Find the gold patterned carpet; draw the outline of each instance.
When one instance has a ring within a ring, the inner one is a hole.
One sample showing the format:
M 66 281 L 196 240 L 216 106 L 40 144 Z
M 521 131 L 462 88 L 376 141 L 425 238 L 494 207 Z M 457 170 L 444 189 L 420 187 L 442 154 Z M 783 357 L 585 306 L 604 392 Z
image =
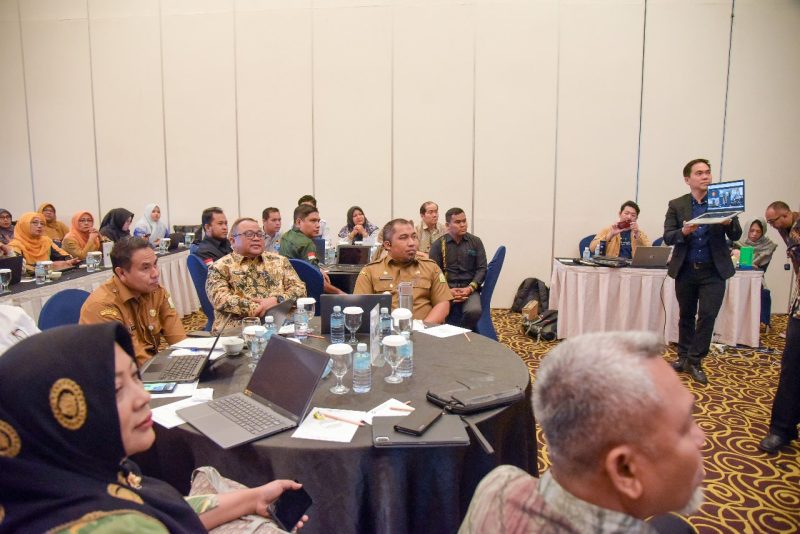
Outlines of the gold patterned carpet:
M 786 329 L 786 315 L 773 315 L 771 333 L 761 335 L 762 345 L 775 352 L 763 353 L 744 348 L 726 347 L 724 353 L 710 355 L 704 365 L 710 383 L 706 386 L 695 385 L 687 375 L 681 374 L 681 378 L 697 398 L 696 420 L 706 434 L 705 455 L 706 476 L 705 487 L 706 500 L 700 511 L 688 518 L 700 533 L 800 533 L 800 449 L 795 441 L 792 448 L 772 457 L 759 451 L 756 446 L 766 433 L 779 371 L 779 363 L 785 340 L 778 335 Z M 523 334 L 520 314 L 510 314 L 507 310 L 493 309 L 492 316 L 500 341 L 516 352 L 526 363 L 534 380 L 541 359 L 557 342 L 537 343 Z M 541 473 L 550 465 L 541 429 L 537 426 L 539 469 Z M 205 325 L 206 319 L 202 311 L 183 318 L 187 330 L 199 329 Z M 671 348 L 665 357 L 670 361 L 674 360 L 676 352 Z

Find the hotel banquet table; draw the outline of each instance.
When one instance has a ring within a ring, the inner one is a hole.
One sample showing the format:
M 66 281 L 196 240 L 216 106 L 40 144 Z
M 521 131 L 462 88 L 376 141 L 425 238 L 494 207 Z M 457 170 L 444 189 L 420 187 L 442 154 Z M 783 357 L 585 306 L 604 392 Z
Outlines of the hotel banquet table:
M 54 294 L 65 289 L 74 288 L 91 292 L 107 280 L 112 274 L 110 267 L 88 275 L 83 268 L 65 272 L 60 280 L 39 286 L 32 282 L 21 282 L 11 287 L 12 293 L 0 296 L 0 304 L 5 304 L 19 306 L 36 321 L 45 302 Z M 181 318 L 201 308 L 188 269 L 186 259 L 189 253 L 188 249 L 182 249 L 177 252 L 170 253 L 157 257 L 161 284 L 170 292 L 178 314 Z
M 679 314 L 673 279 L 668 276 L 666 269 L 647 269 L 594 267 L 568 264 L 554 259 L 549 304 L 550 308 L 559 310 L 557 333 L 559 340 L 588 332 L 618 330 L 647 330 L 662 333 L 666 342 L 677 342 Z M 756 270 L 737 270 L 735 276 L 727 281 L 725 295 L 714 329 L 714 341 L 730 345 L 759 346 L 760 294 L 763 272 Z
M 475 488 L 484 475 L 499 464 L 511 464 L 537 474 L 537 452 L 529 373 L 525 363 L 509 348 L 477 334 L 440 339 L 418 332 L 414 334 L 415 370 L 412 378 L 396 385 L 385 383 L 383 379 L 389 372 L 388 365 L 374 370 L 372 391 L 366 394 L 337 396 L 328 391 L 335 381 L 332 373 L 319 384 L 310 407 L 370 410 L 391 397 L 421 407 L 430 385 L 461 379 L 510 382 L 525 389 L 525 398 L 508 407 L 470 416 L 495 449 L 495 454 L 487 456 L 469 431 L 471 444 L 467 447 L 406 448 L 378 449 L 372 447 L 372 433 L 369 425 L 359 428 L 350 444 L 292 438 L 291 430 L 248 444 L 224 450 L 186 424 L 168 430 L 156 424 L 157 439 L 153 449 L 135 459 L 146 473 L 167 481 L 183 492 L 187 492 L 191 472 L 196 466 L 213 465 L 225 476 L 251 486 L 263 484 L 275 478 L 291 478 L 301 481 L 315 502 L 309 512 L 311 519 L 302 534 L 327 533 L 389 533 L 424 532 L 451 533 L 456 531 L 465 513 Z M 221 360 L 200 387 L 215 387 L 214 398 L 244 389 L 249 377 L 247 356 Z M 319 348 L 325 348 L 327 341 L 309 338 L 306 343 Z M 349 387 L 353 372 L 348 372 L 344 381 Z M 163 404 L 174 399 L 154 400 L 152 404 Z

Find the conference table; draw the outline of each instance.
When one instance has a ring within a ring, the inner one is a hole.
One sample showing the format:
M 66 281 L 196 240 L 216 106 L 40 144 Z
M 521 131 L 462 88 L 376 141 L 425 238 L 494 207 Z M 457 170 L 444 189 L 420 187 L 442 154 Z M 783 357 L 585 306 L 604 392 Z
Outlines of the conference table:
M 187 424 L 169 429 L 156 425 L 157 441 L 151 450 L 135 458 L 146 474 L 166 480 L 186 495 L 193 468 L 205 465 L 215 466 L 222 475 L 252 487 L 280 477 L 300 480 L 314 501 L 304 533 L 355 533 L 456 532 L 478 483 L 490 470 L 501 464 L 511 464 L 537 475 L 537 450 L 529 371 L 520 358 L 507 347 L 477 334 L 442 338 L 414 332 L 414 375 L 400 384 L 387 384 L 383 379 L 390 371 L 389 365 L 373 369 L 372 391 L 365 394 L 334 395 L 328 390 L 336 383 L 332 373 L 320 382 L 309 406 L 367 411 L 392 398 L 420 407 L 427 402 L 424 396 L 430 386 L 462 379 L 490 383 L 498 380 L 524 388 L 525 398 L 509 406 L 469 416 L 496 451 L 493 455 L 486 454 L 470 431 L 469 447 L 373 448 L 371 425 L 359 427 L 350 443 L 341 443 L 293 438 L 291 430 L 225 451 Z M 244 389 L 250 375 L 247 356 L 217 360 L 199 387 L 214 387 L 214 398 Z M 309 338 L 305 343 L 323 350 L 328 341 Z M 152 405 L 174 402 L 176 398 L 155 400 Z M 344 383 L 349 386 L 353 376 L 349 370 Z M 320 325 L 316 317 L 311 326 Z
M 553 263 L 549 303 L 550 308 L 558 310 L 557 338 L 562 339 L 589 332 L 619 330 L 646 330 L 660 333 L 666 342 L 677 342 L 679 309 L 675 293 L 675 281 L 667 275 L 667 269 L 594 267 L 575 264 L 573 260 L 556 258 Z M 737 270 L 734 277 L 726 281 L 726 292 L 714 328 L 714 341 L 730 345 L 759 346 L 761 292 L 763 272 L 758 270 Z
M 63 272 L 61 278 L 43 285 L 35 285 L 34 281 L 22 282 L 10 287 L 11 292 L 0 296 L 0 304 L 19 306 L 37 322 L 42 308 L 48 299 L 54 294 L 66 289 L 79 289 L 91 292 L 110 278 L 113 274 L 111 268 L 105 268 L 93 273 L 87 273 L 84 267 Z M 182 317 L 200 309 L 200 304 L 189 273 L 186 260 L 189 253 L 188 249 L 180 248 L 176 251 L 157 256 L 160 276 L 160 282 L 170 293 L 178 315 Z

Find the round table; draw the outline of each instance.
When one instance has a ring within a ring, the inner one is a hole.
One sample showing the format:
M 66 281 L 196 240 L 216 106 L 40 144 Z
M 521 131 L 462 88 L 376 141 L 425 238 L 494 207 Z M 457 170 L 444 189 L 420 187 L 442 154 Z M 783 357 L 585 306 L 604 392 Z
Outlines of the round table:
M 157 441 L 151 450 L 135 459 L 146 473 L 168 481 L 186 495 L 192 470 L 197 466 L 212 465 L 226 477 L 254 487 L 277 478 L 298 479 L 315 501 L 308 513 L 311 519 L 302 533 L 351 533 L 456 532 L 478 483 L 491 469 L 501 464 L 512 464 L 537 475 L 537 453 L 529 371 L 518 355 L 505 346 L 477 334 L 440 339 L 417 331 L 414 335 L 414 376 L 395 386 L 382 380 L 390 371 L 389 365 L 373 369 L 373 387 L 368 394 L 334 395 L 328 391 L 336 381 L 332 374 L 320 382 L 310 406 L 368 411 L 391 397 L 418 407 L 426 402 L 425 393 L 433 385 L 465 379 L 490 383 L 495 380 L 517 385 L 525 390 L 525 398 L 511 406 L 469 416 L 496 451 L 493 455 L 486 454 L 472 435 L 469 447 L 373 449 L 371 426 L 360 427 L 349 444 L 291 438 L 294 429 L 225 451 L 187 424 L 169 430 L 156 425 Z M 244 389 L 249 379 L 248 357 L 215 361 L 200 387 L 213 387 L 215 398 Z M 328 341 L 309 337 L 306 343 L 324 351 Z M 345 377 L 345 385 L 351 385 L 351 370 Z M 152 404 L 165 404 L 176 399 L 163 399 Z

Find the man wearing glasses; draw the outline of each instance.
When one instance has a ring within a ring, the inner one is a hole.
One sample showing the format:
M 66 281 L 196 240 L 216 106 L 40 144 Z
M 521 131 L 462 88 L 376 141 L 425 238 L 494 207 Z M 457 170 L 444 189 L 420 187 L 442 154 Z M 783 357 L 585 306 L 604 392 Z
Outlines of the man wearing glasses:
M 210 266 L 206 286 L 207 294 L 215 310 L 215 319 L 213 330 L 218 330 L 230 318 L 229 326 L 236 326 L 246 317 L 263 317 L 268 310 L 289 298 L 298 298 L 306 295 L 306 288 L 286 258 L 265 250 L 265 235 L 257 220 L 250 218 L 239 218 L 232 226 L 232 253 L 215 262 Z

